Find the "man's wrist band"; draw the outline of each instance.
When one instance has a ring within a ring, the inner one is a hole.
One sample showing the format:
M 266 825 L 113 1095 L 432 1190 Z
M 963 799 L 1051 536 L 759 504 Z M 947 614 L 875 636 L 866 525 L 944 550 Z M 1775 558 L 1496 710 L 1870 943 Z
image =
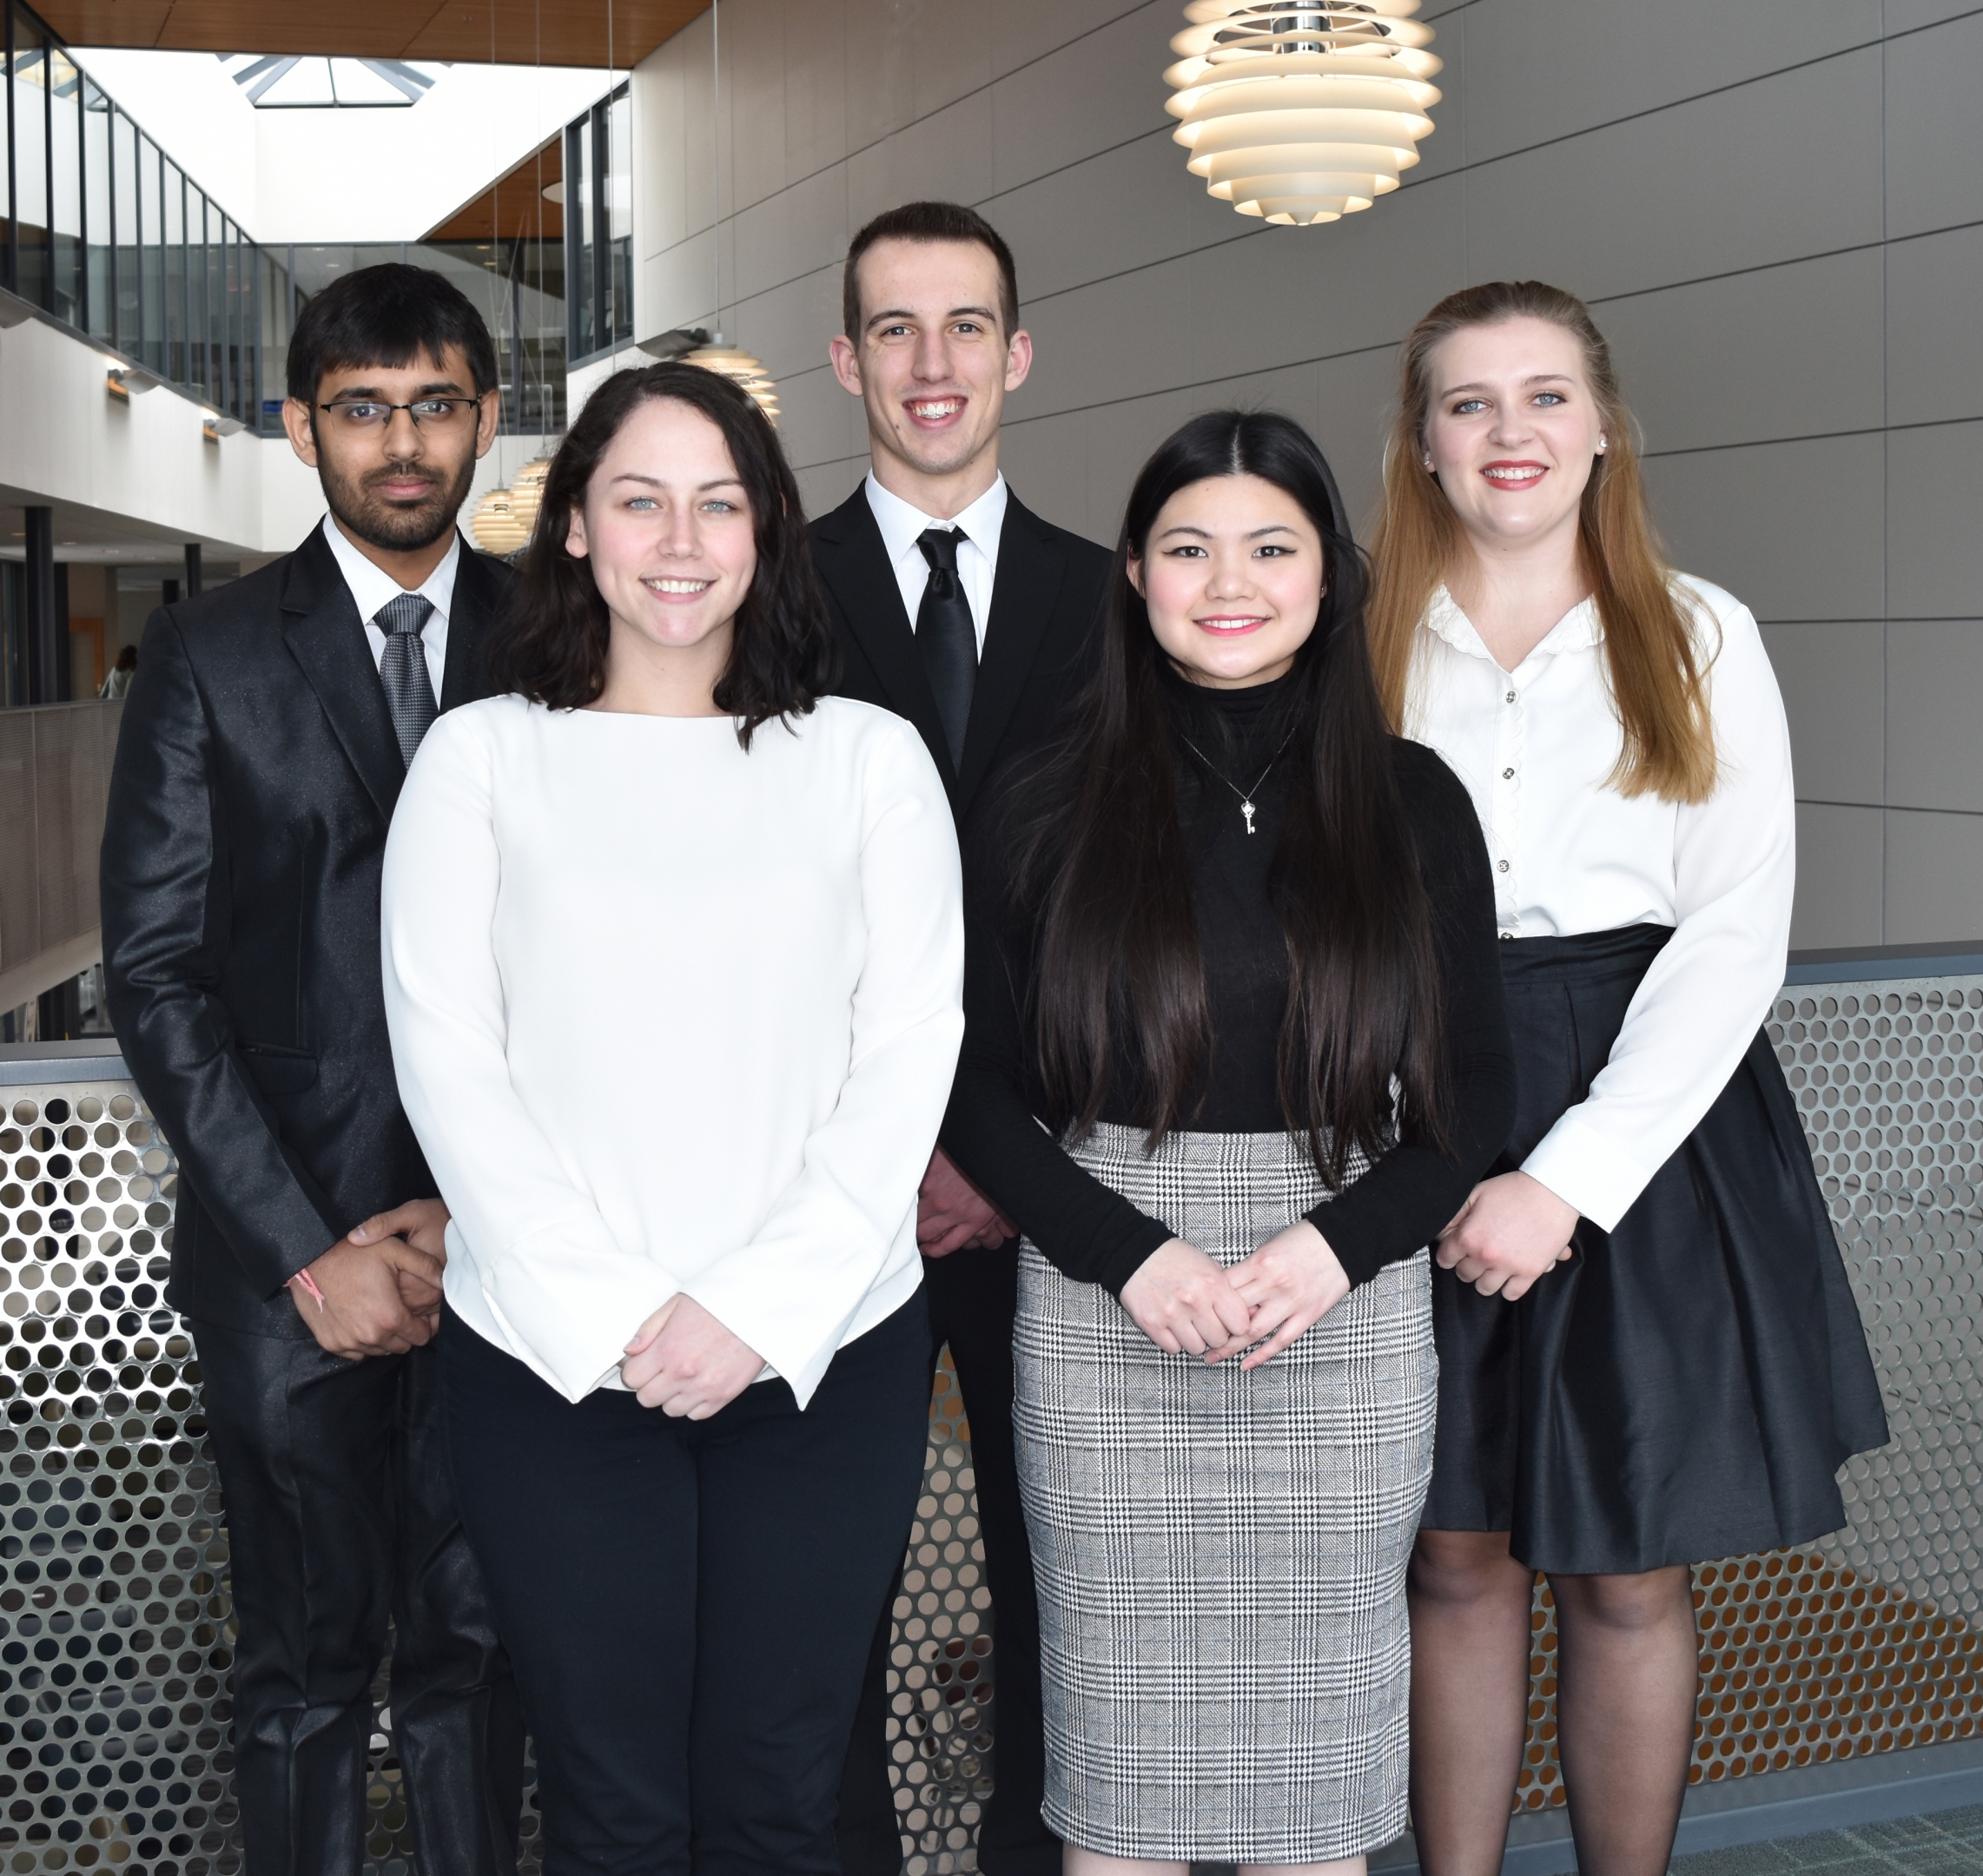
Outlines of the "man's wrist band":
M 321 1290 L 306 1268 L 297 1272 L 290 1280 L 293 1285 L 299 1285 L 314 1301 L 321 1311 L 326 1307 L 326 1300 Z

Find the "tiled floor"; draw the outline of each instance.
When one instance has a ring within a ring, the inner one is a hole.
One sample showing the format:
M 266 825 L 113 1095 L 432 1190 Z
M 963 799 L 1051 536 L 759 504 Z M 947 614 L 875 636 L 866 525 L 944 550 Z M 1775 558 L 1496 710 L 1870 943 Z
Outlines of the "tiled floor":
M 1671 1866 L 1671 1876 L 1983 1876 L 1983 1807 L 1977 1807 L 1677 1858 Z

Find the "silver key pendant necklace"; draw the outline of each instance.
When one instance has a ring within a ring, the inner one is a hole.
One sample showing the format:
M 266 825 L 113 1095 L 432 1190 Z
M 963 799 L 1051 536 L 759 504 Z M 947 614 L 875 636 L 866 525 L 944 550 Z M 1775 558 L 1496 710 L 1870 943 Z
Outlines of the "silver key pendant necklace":
M 1180 731 L 1180 739 L 1211 774 L 1233 792 L 1239 800 L 1248 836 L 1256 832 L 1255 817 L 1257 810 L 1253 797 L 1292 738 L 1295 730 L 1291 727 L 1250 789 L 1243 790 L 1211 762 L 1192 739 Z

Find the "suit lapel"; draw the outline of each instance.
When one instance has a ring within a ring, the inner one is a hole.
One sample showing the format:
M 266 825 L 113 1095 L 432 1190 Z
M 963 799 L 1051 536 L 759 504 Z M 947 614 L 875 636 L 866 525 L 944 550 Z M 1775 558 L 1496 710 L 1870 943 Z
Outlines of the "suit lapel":
M 337 738 L 383 816 L 389 821 L 406 772 L 381 684 L 354 600 L 321 530 L 314 531 L 293 558 L 282 595 L 283 629 L 288 649 L 311 684 Z
M 915 646 L 912 624 L 904 610 L 899 586 L 863 486 L 839 508 L 816 522 L 816 565 L 853 637 L 869 660 L 886 693 L 890 708 L 914 724 L 929 749 L 949 788 L 956 784 L 935 699 Z
M 1064 573 L 1064 558 L 1058 546 L 1009 491 L 998 552 L 992 603 L 968 727 L 962 775 L 957 789 L 960 810 L 967 806 L 985 776 L 1016 706 L 1053 615 Z
M 442 713 L 487 695 L 487 681 L 481 664 L 487 632 L 504 596 L 500 578 L 480 554 L 463 540 L 448 623 L 446 659 L 438 706 Z

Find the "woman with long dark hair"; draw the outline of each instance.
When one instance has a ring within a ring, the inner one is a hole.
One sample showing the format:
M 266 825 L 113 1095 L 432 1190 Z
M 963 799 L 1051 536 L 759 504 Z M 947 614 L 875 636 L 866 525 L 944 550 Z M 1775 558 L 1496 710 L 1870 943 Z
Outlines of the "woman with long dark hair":
M 1804 1542 L 1845 1523 L 1836 1468 L 1887 1437 L 1879 1391 L 1796 1111 L 1762 1024 L 1782 981 L 1795 874 L 1793 785 L 1783 709 L 1755 619 L 1732 595 L 1666 565 L 1645 509 L 1632 432 L 1607 347 L 1582 301 L 1542 282 L 1471 287 L 1438 304 L 1406 338 L 1370 620 L 1374 664 L 1391 721 L 1442 755 L 1469 788 L 1493 856 L 1498 949 L 1518 1061 L 1518 1114 L 1505 1155 L 1441 1240 L 1432 1287 L 1441 1375 L 1437 1461 L 1412 1572 L 1414 1833 L 1426 1876 L 1490 1876 L 1499 1870 L 1525 1730 L 1534 1572 L 1548 1573 L 1557 1624 L 1557 1734 L 1580 1867 L 1596 1876 L 1661 1876 L 1667 1867 L 1694 1743 L 1698 1661 L 1689 1563 Z
M 920 1479 L 928 1402 L 928 1335 L 915 1230 L 916 1189 L 949 1093 L 962 1027 L 962 927 L 955 842 L 942 784 L 915 730 L 883 710 L 827 697 L 833 639 L 810 567 L 798 493 L 770 425 L 735 385 L 693 366 L 619 373 L 594 391 L 553 461 L 517 595 L 489 651 L 497 696 L 446 715 L 425 738 L 399 800 L 385 862 L 384 954 L 387 1012 L 405 1107 L 452 1212 L 440 1344 L 449 1451 L 459 1499 L 522 1691 L 543 1790 L 545 1876 L 838 1870 L 833 1812 L 874 1620 L 903 1552 Z
M 943 1139 L 952 1155 L 1022 1230 L 1015 1426 L 1041 1594 L 1048 1755 L 1046 1813 L 1075 1872 L 1180 1870 L 1189 1861 L 1345 1869 L 1404 1830 L 1407 1664 L 1403 1575 L 1430 1461 L 1434 1385 L 1424 1251 L 1503 1141 L 1513 1084 L 1499 1003 L 1486 858 L 1463 789 L 1434 756 L 1386 735 L 1363 643 L 1364 571 L 1320 452 L 1289 419 L 1224 411 L 1187 423 L 1143 467 L 1127 505 L 1101 670 L 1044 769 L 1010 778 L 975 835 L 965 1055 Z

